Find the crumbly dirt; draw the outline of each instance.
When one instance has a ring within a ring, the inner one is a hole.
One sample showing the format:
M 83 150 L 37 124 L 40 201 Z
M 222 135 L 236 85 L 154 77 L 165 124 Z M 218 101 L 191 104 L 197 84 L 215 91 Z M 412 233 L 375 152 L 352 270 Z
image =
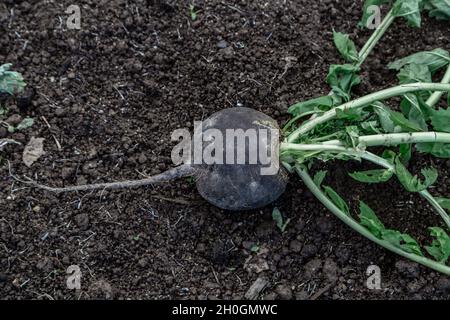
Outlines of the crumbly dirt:
M 292 176 L 287 191 L 277 202 L 260 210 L 239 213 L 220 210 L 201 200 L 190 178 L 156 187 L 128 190 L 56 195 L 28 188 L 12 179 L 9 170 L 19 177 L 27 176 L 53 186 L 129 179 L 159 173 L 170 167 L 171 133 L 176 128 L 193 128 L 193 123 L 221 109 L 241 105 L 257 109 L 275 118 L 282 124 L 288 119 L 287 109 L 292 103 L 327 93 L 329 89 L 324 81 L 329 64 L 342 62 L 332 44 L 332 28 L 349 34 L 360 48 L 371 33 L 356 26 L 361 14 L 361 2 L 348 0 L 292 1 L 196 0 L 197 20 L 191 21 L 188 1 L 162 0 L 158 1 L 90 0 L 78 1 L 81 8 L 81 30 L 68 30 L 66 9 L 73 1 L 27 1 L 5 0 L 0 3 L 0 63 L 9 62 L 27 79 L 28 91 L 19 100 L 7 99 L 8 117 L 33 117 L 36 122 L 31 128 L 12 134 L 0 129 L 0 135 L 26 144 L 32 136 L 45 138 L 45 154 L 28 169 L 22 162 L 23 146 L 8 145 L 1 155 L 3 159 L 0 172 L 0 298 L 5 299 L 235 299 L 242 298 L 254 282 L 266 284 L 258 296 L 264 299 L 449 299 L 450 279 L 416 264 L 408 262 L 363 238 L 334 217 L 317 201 L 296 176 Z M 414 235 L 424 244 L 430 241 L 426 228 L 440 222 L 430 207 L 416 195 L 405 193 L 395 180 L 383 185 L 367 186 L 352 181 L 345 172 L 361 168 L 360 164 L 335 162 L 324 165 L 330 171 L 325 183 L 332 186 L 355 207 L 358 199 L 364 199 L 388 225 Z M 354 92 L 359 95 L 395 84 L 395 74 L 386 68 L 388 61 L 417 51 L 439 47 L 450 49 L 448 24 L 424 17 L 422 29 L 412 29 L 402 21 L 396 21 L 364 65 L 362 72 L 363 83 Z M 439 167 L 440 177 L 432 193 L 450 197 L 448 186 L 450 162 L 417 155 L 411 165 L 414 170 L 427 163 Z M 371 290 L 366 287 L 366 270 L 372 263 L 380 267 L 382 290 Z M 80 290 L 68 290 L 66 269 L 77 264 L 82 273 Z M 284 217 L 291 219 L 284 233 L 277 229 L 270 215 L 274 207 L 279 207 Z

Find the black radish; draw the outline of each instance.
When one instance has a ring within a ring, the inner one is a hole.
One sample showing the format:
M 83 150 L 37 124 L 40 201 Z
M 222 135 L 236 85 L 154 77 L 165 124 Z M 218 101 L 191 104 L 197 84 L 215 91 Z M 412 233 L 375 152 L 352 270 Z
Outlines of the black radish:
M 224 163 L 206 164 L 204 160 L 200 163 L 183 164 L 157 175 L 143 179 L 108 183 L 91 184 L 57 188 L 36 184 L 37 187 L 54 192 L 84 191 L 98 189 L 115 189 L 135 187 L 170 181 L 187 176 L 192 176 L 196 181 L 196 187 L 202 197 L 212 204 L 222 209 L 235 210 L 248 210 L 262 207 L 274 201 L 284 192 L 288 178 L 284 169 L 277 169 L 271 174 L 261 174 L 261 169 L 271 165 L 262 161 L 258 155 L 256 163 L 250 163 L 253 144 L 259 144 L 256 150 L 270 155 L 272 149 L 278 151 L 278 142 L 272 147 L 273 140 L 270 136 L 262 137 L 259 133 L 263 131 L 269 133 L 278 132 L 279 128 L 276 121 L 270 117 L 258 111 L 243 107 L 235 107 L 216 112 L 209 118 L 202 122 L 202 134 L 204 135 L 214 129 L 221 133 L 224 138 L 223 144 L 217 146 L 216 150 L 222 149 Z M 225 149 L 227 130 L 233 132 L 242 129 L 241 133 L 255 132 L 258 139 L 254 141 L 247 136 L 244 147 L 238 150 L 239 145 L 233 141 L 229 141 L 232 149 Z M 227 152 L 232 152 L 234 161 L 226 163 Z M 245 154 L 244 163 L 237 163 L 238 154 Z M 210 145 L 206 142 L 202 147 L 202 151 Z M 278 157 L 277 151 L 272 155 Z

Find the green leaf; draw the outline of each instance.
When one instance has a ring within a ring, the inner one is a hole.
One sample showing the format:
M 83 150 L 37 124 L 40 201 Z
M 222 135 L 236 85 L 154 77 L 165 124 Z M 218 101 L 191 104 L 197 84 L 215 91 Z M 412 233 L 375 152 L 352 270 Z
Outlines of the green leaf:
M 276 206 L 273 210 L 272 215 L 273 220 L 276 222 L 277 227 L 281 230 L 282 227 L 284 223 L 283 224 L 283 219 L 282 215 L 280 211 Z
M 329 186 L 325 186 L 323 187 L 325 192 L 335 205 L 346 214 L 349 215 L 350 215 L 350 211 L 348 206 L 344 200 L 330 187 Z
M 416 148 L 419 152 L 423 153 L 427 153 L 440 158 L 450 158 L 450 145 L 449 143 L 445 144 L 446 143 L 437 143 L 432 142 L 428 143 L 420 143 L 416 144 Z
M 382 169 L 373 169 L 375 170 L 370 170 L 357 172 L 349 173 L 350 177 L 360 182 L 367 183 L 379 183 L 388 181 L 392 176 L 394 171 Z
M 275 221 L 278 228 L 283 234 L 285 230 L 290 221 L 290 218 L 287 219 L 285 223 L 282 216 L 282 215 L 280 211 L 277 207 L 275 207 L 272 212 L 272 219 Z
M 314 175 L 313 180 L 316 185 L 316 186 L 320 188 L 321 185 L 326 176 L 327 172 L 326 170 L 320 170 Z
M 383 224 L 378 218 L 372 209 L 362 201 L 360 201 L 359 204 L 360 213 L 359 216 L 361 224 L 362 225 L 368 229 L 374 236 L 380 239 L 381 239 L 382 235 L 382 233 L 385 229 L 384 225 Z
M 330 95 L 326 95 L 328 96 L 324 96 L 308 100 L 303 102 L 299 102 L 289 107 L 288 111 L 291 115 L 296 116 L 300 116 L 306 113 L 313 111 L 317 111 L 321 110 L 325 111 L 331 109 L 334 105 L 339 103 L 339 101 L 336 101 L 334 97 Z
M 432 236 L 437 239 L 433 240 L 431 246 L 425 246 L 425 248 L 429 254 L 433 256 L 438 262 L 442 263 L 446 263 L 450 255 L 450 238 L 444 230 L 438 227 L 431 227 L 429 229 Z
M 383 155 L 382 153 L 382 158 L 388 161 L 389 163 L 394 164 L 396 157 L 396 153 L 391 150 L 384 150 Z
M 447 0 L 424 0 L 424 9 L 428 11 L 429 11 L 429 15 L 430 17 L 434 17 L 439 20 L 450 20 L 450 2 Z
M 34 119 L 32 118 L 26 117 L 28 118 L 25 118 L 18 124 L 16 128 L 17 130 L 21 130 L 26 129 L 30 127 L 34 124 Z
M 376 120 L 368 120 L 370 121 L 365 121 L 360 123 L 361 128 L 363 129 L 363 133 L 366 134 L 379 134 L 383 133 L 381 130 L 380 126 L 379 128 L 379 122 Z
M 412 145 L 410 144 L 401 144 L 399 147 L 399 157 L 401 162 L 406 165 L 407 164 L 408 164 L 412 156 Z
M 421 64 L 412 63 L 406 65 L 401 68 L 397 75 L 400 84 L 405 84 L 417 82 L 432 82 L 432 77 L 431 72 L 427 65 Z
M 407 119 L 421 129 L 421 131 L 428 131 L 428 126 L 426 122 L 426 117 L 424 113 L 419 109 L 418 109 L 414 106 L 415 107 L 412 106 L 409 110 L 408 114 L 407 115 Z
M 431 107 L 426 104 L 424 100 L 425 100 L 430 96 L 430 92 L 423 91 L 417 94 L 409 93 L 404 95 L 401 104 L 401 108 L 402 112 L 408 119 L 417 124 L 424 130 L 428 130 L 426 122 L 434 111 Z
M 372 105 L 374 107 L 374 111 L 378 117 L 381 126 L 383 130 L 387 133 L 393 133 L 397 131 L 396 126 L 392 120 L 390 114 L 390 109 L 380 102 L 377 102 Z
M 340 109 L 336 109 L 336 115 L 337 119 L 343 119 L 353 121 L 355 120 L 359 120 L 365 116 L 366 116 L 367 112 L 362 108 L 356 108 L 354 109 L 348 109 L 342 110 Z
M 436 169 L 432 168 L 425 168 L 420 171 L 425 178 L 423 182 L 416 175 L 412 176 L 412 174 L 408 171 L 399 158 L 398 157 L 395 161 L 396 175 L 400 182 L 405 188 L 407 190 L 411 192 L 418 192 L 422 191 L 426 189 L 436 181 L 438 176 Z
M 450 199 L 448 198 L 439 197 L 435 198 L 438 203 L 445 209 L 449 210 L 450 212 Z
M 440 108 L 440 109 L 434 111 L 431 116 L 431 122 L 435 130 L 438 131 L 450 132 L 450 109 L 444 109 Z
M 357 62 L 358 60 L 358 53 L 356 47 L 354 43 L 349 37 L 349 35 L 333 30 L 333 40 L 336 47 L 343 58 L 348 62 Z
M 363 15 L 361 20 L 358 24 L 359 26 L 366 27 L 368 26 L 369 19 L 373 14 L 374 13 L 370 10 L 372 5 L 380 6 L 378 5 L 384 4 L 389 2 L 389 0 L 367 0 L 364 2 L 363 11 Z
M 360 78 L 358 74 L 359 68 L 356 66 L 348 64 L 338 65 L 332 64 L 329 69 L 329 72 L 326 79 L 327 82 L 331 87 L 334 93 L 341 98 L 346 101 L 350 101 L 350 92 L 352 87 L 360 83 Z
M 189 4 L 189 11 L 192 22 L 193 21 L 197 20 L 197 11 L 195 10 L 195 6 L 193 4 Z
M 378 238 L 386 241 L 398 248 L 406 252 L 415 254 L 420 256 L 424 256 L 417 241 L 413 239 L 410 235 L 401 233 L 401 232 L 395 230 L 387 229 L 385 227 L 376 215 L 373 210 L 362 201 L 360 201 L 360 212 L 359 216 L 361 224 L 369 230 L 374 236 Z
M 388 64 L 388 68 L 391 69 L 400 70 L 404 66 L 408 64 L 426 65 L 429 69 L 432 74 L 437 70 L 441 68 L 446 66 L 450 61 L 450 56 L 449 52 L 440 48 L 438 48 L 431 51 L 425 51 L 419 52 L 397 60 L 393 62 Z
M 356 147 L 358 143 L 359 134 L 359 130 L 357 126 L 348 126 L 344 128 L 347 136 L 347 139 L 349 143 L 352 147 Z
M 414 132 L 423 131 L 421 127 L 413 122 L 405 118 L 405 117 L 402 113 L 391 110 L 389 110 L 390 114 L 390 118 L 393 122 L 394 124 L 399 126 L 404 130 L 408 132 Z
M 382 239 L 387 241 L 396 247 L 401 249 L 406 252 L 415 254 L 420 256 L 424 256 L 417 241 L 407 234 L 403 234 L 396 230 L 387 229 L 382 231 Z
M 22 92 L 25 86 L 22 75 L 18 72 L 10 71 L 9 70 L 12 64 L 4 64 L 0 66 L 0 93 L 7 93 L 11 95 L 17 92 L 17 93 Z
M 414 27 L 420 27 L 421 23 L 420 8 L 420 4 L 421 0 L 397 0 L 394 4 L 392 10 L 393 16 L 398 17 L 402 17 L 406 20 L 408 24 Z

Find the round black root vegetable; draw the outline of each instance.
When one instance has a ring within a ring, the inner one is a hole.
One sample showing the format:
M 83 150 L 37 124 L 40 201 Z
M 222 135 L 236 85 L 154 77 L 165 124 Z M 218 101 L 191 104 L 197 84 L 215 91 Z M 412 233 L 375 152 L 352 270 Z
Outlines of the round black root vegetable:
M 249 108 L 237 107 L 223 110 L 214 114 L 203 122 L 202 129 L 203 134 L 207 133 L 209 129 L 217 129 L 223 136 L 223 148 L 217 148 L 223 151 L 223 163 L 205 164 L 205 160 L 198 164 L 184 164 L 157 175 L 143 179 L 108 183 L 103 183 L 73 186 L 61 188 L 55 188 L 38 184 L 34 182 L 28 182 L 39 188 L 53 192 L 85 191 L 99 189 L 112 189 L 129 188 L 170 181 L 180 177 L 191 176 L 195 178 L 197 188 L 201 196 L 214 205 L 223 209 L 234 210 L 243 210 L 259 208 L 273 202 L 284 192 L 287 181 L 287 175 L 283 168 L 277 169 L 274 174 L 261 174 L 261 168 L 270 166 L 266 160 L 261 161 L 259 152 L 265 152 L 270 157 L 278 157 L 278 153 L 274 154 L 270 152 L 272 146 L 270 136 L 270 129 L 278 130 L 278 126 L 275 120 L 264 114 Z M 227 157 L 226 139 L 227 129 L 232 130 L 241 129 L 245 132 L 251 129 L 259 135 L 261 129 L 266 129 L 269 134 L 266 139 L 258 139 L 258 154 L 256 163 L 248 161 L 256 149 L 250 147 L 250 143 L 246 140 L 244 149 L 237 149 L 238 143 L 234 143 L 233 156 L 236 161 L 232 163 L 225 161 Z M 237 155 L 245 152 L 245 161 L 237 163 Z M 202 150 L 215 141 L 203 142 Z
M 226 164 L 203 165 L 200 169 L 197 180 L 197 189 L 204 199 L 218 207 L 231 210 L 242 210 L 259 208 L 273 202 L 284 192 L 287 181 L 286 173 L 280 168 L 277 174 L 269 175 L 261 175 L 261 168 L 268 165 L 262 164 L 259 155 L 256 164 L 248 164 L 252 151 L 247 143 L 245 147 L 245 164 Z M 208 129 L 218 129 L 225 138 L 224 144 L 228 143 L 226 129 L 241 129 L 245 130 L 252 129 L 259 134 L 261 129 L 279 129 L 276 121 L 263 113 L 249 108 L 235 108 L 225 109 L 214 114 L 203 123 L 202 131 L 206 133 Z M 271 146 L 270 138 L 258 144 L 258 150 L 269 154 Z M 243 150 L 234 149 L 234 156 Z M 227 150 L 223 150 L 223 157 L 225 160 Z

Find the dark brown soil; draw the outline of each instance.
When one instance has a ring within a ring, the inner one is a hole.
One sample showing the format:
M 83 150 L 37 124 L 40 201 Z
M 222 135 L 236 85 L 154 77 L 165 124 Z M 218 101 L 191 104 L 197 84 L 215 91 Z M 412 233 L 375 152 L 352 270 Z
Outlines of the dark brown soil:
M 450 279 L 413 263 L 407 262 L 358 235 L 330 214 L 306 189 L 298 177 L 292 176 L 287 192 L 276 203 L 261 210 L 235 213 L 219 210 L 200 199 L 191 180 L 186 179 L 158 187 L 131 190 L 55 195 L 27 188 L 10 177 L 7 159 L 15 175 L 32 177 L 43 183 L 57 186 L 136 178 L 161 172 L 170 167 L 171 133 L 176 128 L 193 127 L 193 122 L 224 108 L 241 105 L 257 109 L 284 123 L 288 117 L 286 110 L 294 102 L 327 93 L 329 89 L 324 82 L 329 64 L 341 61 L 332 43 L 332 28 L 349 33 L 360 48 L 371 32 L 355 27 L 361 15 L 361 3 L 349 0 L 295 1 L 195 0 L 198 17 L 194 23 L 190 18 L 188 1 L 162 0 L 158 1 L 90 0 L 78 1 L 81 7 L 81 30 L 67 30 L 65 9 L 74 1 L 28 1 L 4 0 L 0 5 L 0 63 L 11 62 L 36 92 L 31 103 L 8 101 L 9 115 L 32 116 L 37 121 L 32 128 L 7 136 L 25 144 L 32 136 L 45 138 L 45 154 L 29 169 L 22 162 L 22 145 L 4 148 L 0 177 L 0 299 L 90 299 L 94 298 L 139 299 L 241 299 L 257 278 L 267 279 L 267 286 L 260 294 L 261 298 L 298 299 L 449 299 Z M 373 207 L 388 226 L 409 232 L 424 243 L 429 242 L 426 227 L 437 224 L 439 220 L 430 208 L 415 195 L 405 193 L 395 180 L 381 186 L 364 186 L 348 179 L 346 172 L 359 164 L 327 163 L 330 174 L 325 183 L 333 186 L 354 206 L 357 199 L 364 199 Z M 414 29 L 397 20 L 363 67 L 363 82 L 356 91 L 357 96 L 396 83 L 395 74 L 386 69 L 387 62 L 413 52 L 440 47 L 450 49 L 448 24 L 425 18 L 421 29 Z M 418 156 L 412 165 L 434 164 L 442 174 L 433 194 L 449 196 L 450 162 Z M 366 269 L 371 263 L 381 267 L 382 290 L 369 290 L 366 286 Z M 73 291 L 66 288 L 66 268 L 77 264 L 82 271 L 81 290 Z M 274 224 L 270 214 L 276 205 L 291 221 L 282 235 Z M 285 73 L 286 56 L 298 59 Z

